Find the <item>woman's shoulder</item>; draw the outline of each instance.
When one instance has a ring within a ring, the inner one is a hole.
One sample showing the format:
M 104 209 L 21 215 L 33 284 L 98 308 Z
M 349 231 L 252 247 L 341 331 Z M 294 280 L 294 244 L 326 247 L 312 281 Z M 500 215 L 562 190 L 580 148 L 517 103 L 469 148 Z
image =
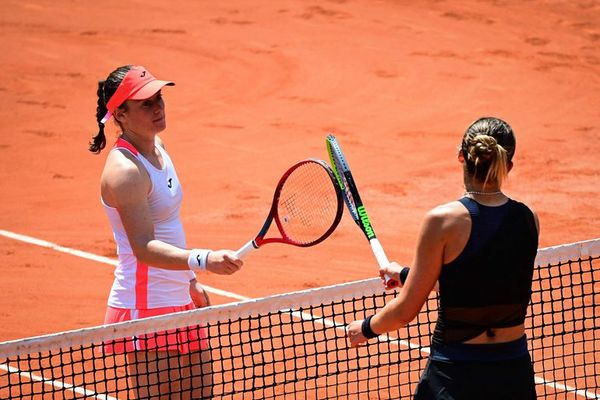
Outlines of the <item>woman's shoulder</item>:
M 464 215 L 468 215 L 468 211 L 460 201 L 457 200 L 441 204 L 434 207 L 428 211 L 427 215 L 437 218 L 448 218 L 459 217 Z
M 512 196 L 510 200 L 515 209 L 519 210 L 519 213 L 527 215 L 534 220 L 536 227 L 539 233 L 540 226 L 539 219 L 538 215 L 531 205 L 521 201 L 515 200 Z
M 469 226 L 470 222 L 470 219 L 468 211 L 458 200 L 438 205 L 429 210 L 426 214 L 424 220 L 425 225 L 437 230 L 441 233 L 453 232 L 457 229 L 462 229 Z
M 143 165 L 132 153 L 125 149 L 115 148 L 108 154 L 102 176 L 102 183 L 112 186 L 117 186 L 124 183 L 130 182 L 133 180 L 144 179 L 147 174 Z
M 509 199 L 509 200 L 514 206 L 522 209 L 526 209 L 531 211 L 532 213 L 533 211 L 533 209 L 531 205 L 526 203 L 526 202 L 516 199 L 515 198 L 511 196 Z
M 129 150 L 125 148 L 113 148 L 109 153 L 106 160 L 105 166 L 105 170 L 108 169 L 112 170 L 115 169 L 124 172 L 134 169 L 142 165 L 136 156 Z

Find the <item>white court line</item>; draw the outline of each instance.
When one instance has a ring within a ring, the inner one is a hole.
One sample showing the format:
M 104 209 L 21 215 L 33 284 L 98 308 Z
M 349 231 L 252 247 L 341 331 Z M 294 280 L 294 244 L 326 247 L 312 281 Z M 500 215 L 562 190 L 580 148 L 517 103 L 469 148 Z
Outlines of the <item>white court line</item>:
M 105 400 L 119 400 L 113 396 L 102 395 L 92 391 L 63 382 L 42 377 L 28 372 L 24 372 L 16 368 L 8 366 L 4 364 L 0 364 L 0 369 L 4 370 L 11 373 L 18 373 L 22 376 L 33 381 L 38 381 L 48 385 L 51 385 L 60 389 L 64 389 L 72 391 L 78 394 L 83 395 L 87 397 L 91 396 L 98 399 Z
M 578 390 L 574 388 L 551 381 L 544 380 L 544 379 L 537 376 L 535 378 L 535 383 L 538 384 L 542 383 L 542 384 L 556 390 L 561 390 L 573 393 L 577 396 L 584 397 L 588 399 L 600 399 L 600 396 L 593 392 L 585 390 Z
M 69 254 L 94 261 L 117 266 L 117 260 L 70 248 L 64 247 L 54 243 L 15 233 L 4 230 L 0 230 L 0 235 L 17 240 Z M 599 399 L 598 395 L 592 392 L 578 389 L 552 381 L 546 380 L 540 377 L 536 376 L 534 381 L 538 384 L 543 384 L 553 389 L 560 389 L 588 399 Z M 310 314 L 288 310 L 294 315 L 303 319 L 308 318 L 337 329 L 345 330 L 345 326 L 339 324 L 334 321 L 314 316 Z M 242 295 L 203 285 L 202 286 L 209 292 L 234 299 L 243 300 L 249 300 L 250 298 Z M 428 347 L 421 347 L 410 342 L 404 341 L 392 340 L 391 342 L 411 348 L 418 348 L 423 352 L 429 354 L 430 350 Z M 54 382 L 44 378 L 36 376 L 37 380 L 45 382 Z M 385 341 L 389 339 L 386 335 L 381 335 L 379 341 Z M 6 368 L 5 364 L 0 364 L 0 367 Z M 23 372 L 20 374 L 29 374 Z M 96 397 L 99 398 L 107 398 L 105 397 Z M 36 375 L 29 375 L 33 377 Z M 62 384 L 65 385 L 72 386 L 67 384 Z
M 118 262 L 116 259 L 97 255 L 83 251 L 61 246 L 57 244 L 43 240 L 11 232 L 4 230 L 0 230 L 0 235 L 9 238 L 35 245 L 82 258 L 87 259 L 101 263 L 117 266 Z M 242 301 L 251 299 L 251 298 L 230 292 L 204 285 L 201 285 L 209 292 L 218 295 Z

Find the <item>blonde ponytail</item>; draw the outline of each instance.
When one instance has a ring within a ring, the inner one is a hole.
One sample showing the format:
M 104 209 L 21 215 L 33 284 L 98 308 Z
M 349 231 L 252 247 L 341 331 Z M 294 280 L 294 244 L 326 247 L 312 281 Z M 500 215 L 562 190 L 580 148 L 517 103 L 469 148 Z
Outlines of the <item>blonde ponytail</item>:
M 506 123 L 499 119 L 491 117 L 486 117 L 476 121 L 469 127 L 465 133 L 461 147 L 464 156 L 468 174 L 483 183 L 484 187 L 489 183 L 501 186 L 508 174 L 510 163 L 514 154 L 516 144 L 514 134 L 511 127 Z

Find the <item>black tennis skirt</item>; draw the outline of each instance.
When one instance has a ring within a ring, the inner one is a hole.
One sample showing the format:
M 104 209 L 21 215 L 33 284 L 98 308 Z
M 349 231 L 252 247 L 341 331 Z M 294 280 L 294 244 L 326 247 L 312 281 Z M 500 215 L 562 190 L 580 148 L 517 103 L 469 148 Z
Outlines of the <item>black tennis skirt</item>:
M 533 367 L 529 353 L 527 352 L 514 358 L 489 360 L 450 360 L 443 357 L 430 357 L 426 367 L 421 376 L 414 398 L 416 400 L 468 400 L 472 399 L 501 400 L 535 400 L 536 396 Z

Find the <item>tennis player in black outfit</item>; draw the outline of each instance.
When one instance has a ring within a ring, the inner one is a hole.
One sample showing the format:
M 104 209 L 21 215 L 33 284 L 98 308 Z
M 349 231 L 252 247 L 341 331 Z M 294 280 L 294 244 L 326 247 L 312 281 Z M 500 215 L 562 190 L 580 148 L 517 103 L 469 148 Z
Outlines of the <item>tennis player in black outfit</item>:
M 393 262 L 381 271 L 382 278 L 386 273 L 398 281 L 406 280 L 398 296 L 377 313 L 361 321 L 353 321 L 347 328 L 350 344 L 356 346 L 378 335 L 395 330 L 407 324 L 417 316 L 437 280 L 439 284 L 439 314 L 432 340 L 431 353 L 415 394 L 415 399 L 536 399 L 534 375 L 524 330 L 524 321 L 531 295 L 532 274 L 538 245 L 539 224 L 536 214 L 524 204 L 509 198 L 501 191 L 502 183 L 511 169 L 515 148 L 515 137 L 510 126 L 500 119 L 487 117 L 475 121 L 464 134 L 458 157 L 459 162 L 463 164 L 465 193 L 461 199 L 436 207 L 427 213 L 419 236 L 415 259 L 410 271 Z

